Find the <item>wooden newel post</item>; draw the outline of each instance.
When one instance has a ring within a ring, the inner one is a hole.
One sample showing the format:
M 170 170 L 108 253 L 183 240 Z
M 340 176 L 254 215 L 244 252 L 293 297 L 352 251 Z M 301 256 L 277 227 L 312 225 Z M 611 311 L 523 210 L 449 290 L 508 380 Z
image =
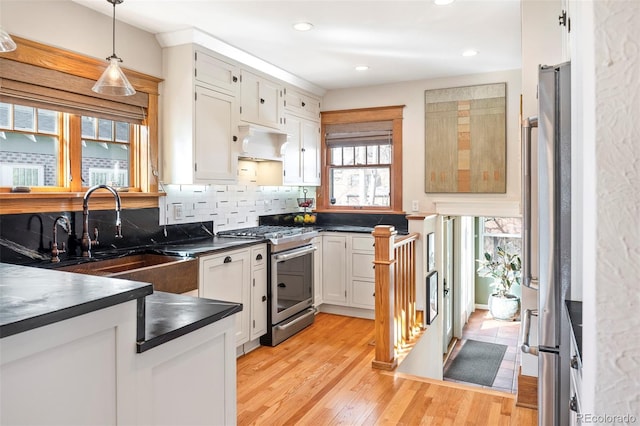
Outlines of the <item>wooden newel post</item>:
M 395 263 L 394 242 L 397 232 L 393 226 L 385 225 L 379 225 L 374 228 L 373 234 L 375 247 L 374 267 L 375 271 L 375 358 L 372 363 L 373 368 L 392 370 L 397 366 L 394 347 L 395 340 L 394 311 L 394 292 L 393 283 Z

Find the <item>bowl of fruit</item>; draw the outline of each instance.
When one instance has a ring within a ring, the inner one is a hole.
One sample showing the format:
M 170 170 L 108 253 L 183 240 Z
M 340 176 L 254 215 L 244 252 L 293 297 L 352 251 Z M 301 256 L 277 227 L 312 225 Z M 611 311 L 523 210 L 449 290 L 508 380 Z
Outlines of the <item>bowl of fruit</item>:
M 313 207 L 314 201 L 314 199 L 312 198 L 299 198 L 297 199 L 298 205 L 299 207 L 304 208 L 309 208 Z

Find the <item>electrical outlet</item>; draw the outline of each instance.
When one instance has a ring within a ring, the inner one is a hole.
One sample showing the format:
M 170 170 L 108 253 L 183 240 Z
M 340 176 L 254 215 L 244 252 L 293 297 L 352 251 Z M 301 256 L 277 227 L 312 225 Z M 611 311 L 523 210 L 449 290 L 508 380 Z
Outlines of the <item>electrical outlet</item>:
M 183 207 L 182 203 L 177 203 L 173 204 L 173 219 L 175 220 L 179 220 L 183 219 Z
M 413 200 L 412 203 L 412 211 L 416 212 L 419 211 L 419 201 L 417 200 Z

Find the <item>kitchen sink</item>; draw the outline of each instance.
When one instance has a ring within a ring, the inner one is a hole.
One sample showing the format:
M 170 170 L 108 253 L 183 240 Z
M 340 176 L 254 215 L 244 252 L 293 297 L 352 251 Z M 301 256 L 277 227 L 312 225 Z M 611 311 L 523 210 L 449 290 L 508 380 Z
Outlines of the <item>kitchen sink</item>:
M 184 293 L 197 289 L 198 269 L 198 263 L 196 259 L 148 253 L 142 253 L 101 260 L 92 260 L 79 264 L 62 267 L 57 270 L 93 275 L 97 275 L 146 282 L 153 284 L 154 290 L 175 293 Z

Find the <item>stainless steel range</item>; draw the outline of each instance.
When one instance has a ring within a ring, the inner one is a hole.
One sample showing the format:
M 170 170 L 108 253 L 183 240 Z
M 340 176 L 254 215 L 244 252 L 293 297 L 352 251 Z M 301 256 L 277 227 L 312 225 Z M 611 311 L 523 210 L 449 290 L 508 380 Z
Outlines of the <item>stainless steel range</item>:
M 310 242 L 319 233 L 312 228 L 276 226 L 259 226 L 248 228 L 217 232 L 219 237 L 229 237 L 266 239 L 268 243 L 268 251 L 270 258 L 268 266 L 268 287 L 267 296 L 269 306 L 267 316 L 268 325 L 267 334 L 261 337 L 261 345 L 275 346 L 313 323 L 315 316 L 315 310 L 313 306 L 314 282 L 314 252 L 318 249 Z

